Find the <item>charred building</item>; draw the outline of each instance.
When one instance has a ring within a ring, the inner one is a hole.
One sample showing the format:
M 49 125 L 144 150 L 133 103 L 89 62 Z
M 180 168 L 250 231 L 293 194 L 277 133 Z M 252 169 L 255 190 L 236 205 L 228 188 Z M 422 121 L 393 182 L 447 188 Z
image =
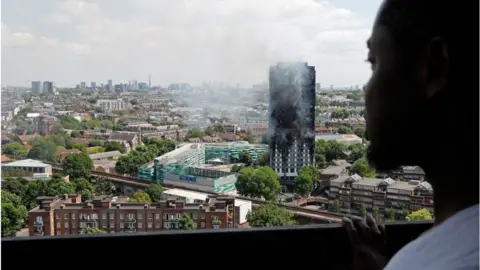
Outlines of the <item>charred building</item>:
M 305 166 L 314 164 L 315 124 L 315 103 L 316 99 L 315 88 L 316 84 L 315 73 L 315 67 L 310 66 L 306 63 L 280 63 L 270 68 L 269 81 L 269 124 L 268 135 L 270 158 L 270 165 L 280 176 L 280 184 L 290 186 L 300 170 Z

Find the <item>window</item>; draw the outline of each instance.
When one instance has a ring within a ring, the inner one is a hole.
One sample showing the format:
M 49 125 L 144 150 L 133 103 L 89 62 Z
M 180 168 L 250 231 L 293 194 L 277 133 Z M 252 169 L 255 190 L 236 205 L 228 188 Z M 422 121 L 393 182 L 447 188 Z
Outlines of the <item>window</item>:
M 201 219 L 205 219 L 205 214 L 203 212 L 201 215 Z
M 64 225 L 65 228 L 69 228 L 69 223 L 67 222 L 65 222 Z
M 93 219 L 98 219 L 98 214 L 92 214 L 91 217 Z
M 163 219 L 166 220 L 168 219 L 168 214 L 163 214 Z
M 156 220 L 160 219 L 160 214 L 155 214 L 155 218 Z
M 124 220 L 122 219 L 124 219 L 124 214 L 122 212 L 120 215 L 120 219 Z
M 134 219 L 134 214 L 127 214 L 127 218 L 130 219 Z
M 138 220 L 139 219 L 143 219 L 143 215 L 141 213 L 137 213 Z
M 109 213 L 110 220 L 113 220 L 115 217 L 115 213 L 111 212 L 113 213 Z
M 120 228 L 123 229 L 124 227 L 124 223 L 122 221 L 120 224 Z
M 201 228 L 205 228 L 205 222 L 201 222 Z
M 148 222 L 148 228 L 151 229 L 152 227 L 152 222 Z
M 215 229 L 219 229 L 220 227 L 220 225 L 213 225 L 214 230 Z
M 56 216 L 56 219 L 60 219 L 59 215 L 58 214 L 54 215 Z
M 74 222 L 72 222 L 72 228 L 76 229 L 74 228 L 76 228 L 76 223 Z
M 56 228 L 60 228 L 61 227 L 60 222 L 57 222 L 56 224 Z
M 142 228 L 143 226 L 143 225 L 140 221 L 138 224 L 138 228 Z
M 107 219 L 107 214 L 106 213 L 102 213 L 102 219 Z
M 64 213 L 64 219 L 69 219 L 69 216 L 67 212 L 65 215 Z
M 160 223 L 158 222 L 156 223 L 155 224 L 155 228 L 160 228 Z
M 36 223 L 41 224 L 43 224 L 43 220 L 42 216 L 36 216 Z
M 115 226 L 114 225 L 114 223 L 110 223 L 110 227 L 112 230 Z
M 198 214 L 196 213 L 193 214 L 193 219 L 198 219 Z
M 76 214 L 74 213 L 72 213 L 71 216 L 72 219 L 76 219 Z

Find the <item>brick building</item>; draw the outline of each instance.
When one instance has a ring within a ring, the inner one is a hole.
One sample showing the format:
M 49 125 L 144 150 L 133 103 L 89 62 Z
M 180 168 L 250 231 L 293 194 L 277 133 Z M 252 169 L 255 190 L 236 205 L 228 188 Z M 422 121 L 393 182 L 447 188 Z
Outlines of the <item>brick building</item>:
M 127 232 L 149 232 L 173 229 L 179 229 L 179 219 L 185 214 L 192 218 L 197 229 L 214 229 L 240 227 L 246 225 L 239 223 L 241 219 L 236 212 L 235 201 L 234 197 L 218 196 L 210 196 L 205 203 L 188 203 L 178 200 L 167 200 L 150 204 L 128 203 L 128 197 L 117 197 L 104 195 L 95 197 L 91 200 L 82 202 L 80 195 L 65 195 L 57 197 L 41 197 L 37 198 L 39 206 L 29 211 L 28 215 L 29 231 L 29 236 L 48 235 L 66 235 L 79 234 L 83 228 L 96 228 L 101 229 L 108 233 Z
M 431 186 L 428 182 L 415 180 L 406 181 L 394 180 L 390 178 L 385 179 L 363 178 L 357 175 L 347 176 L 349 175 L 341 175 L 337 178 L 330 181 L 329 206 L 330 210 L 335 210 L 334 201 L 338 200 L 340 207 L 340 212 L 357 215 L 361 214 L 362 204 L 367 210 L 371 211 L 375 205 L 381 213 L 385 213 L 389 208 L 393 209 L 398 217 L 404 217 L 406 211 L 411 212 L 425 208 L 433 213 L 433 190 Z

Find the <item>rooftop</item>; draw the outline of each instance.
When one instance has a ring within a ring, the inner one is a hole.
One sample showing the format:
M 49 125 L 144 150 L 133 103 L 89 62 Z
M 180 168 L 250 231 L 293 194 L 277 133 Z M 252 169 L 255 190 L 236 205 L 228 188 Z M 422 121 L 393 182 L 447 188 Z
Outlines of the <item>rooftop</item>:
M 198 150 L 203 147 L 203 144 L 199 143 L 189 143 L 191 144 L 186 144 L 174 150 L 159 157 L 155 158 L 155 160 L 157 160 L 162 164 L 166 164 L 179 163 L 183 161 L 189 157 Z
M 197 192 L 190 191 L 179 189 L 174 188 L 174 189 L 165 190 L 163 194 L 177 196 L 179 197 L 192 199 L 202 201 L 206 201 L 209 195 L 209 194 Z
M 43 162 L 36 160 L 30 159 L 26 159 L 24 160 L 14 161 L 14 162 L 2 164 L 2 166 L 9 167 L 51 167 L 51 165 L 43 163 Z

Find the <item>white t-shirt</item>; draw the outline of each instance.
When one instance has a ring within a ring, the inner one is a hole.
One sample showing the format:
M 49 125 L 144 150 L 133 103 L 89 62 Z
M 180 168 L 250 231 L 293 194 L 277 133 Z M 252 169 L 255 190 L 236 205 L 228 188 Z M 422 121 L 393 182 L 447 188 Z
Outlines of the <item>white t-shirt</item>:
M 435 227 L 407 245 L 403 248 L 393 257 L 385 268 L 385 270 L 466 270 L 479 269 L 479 204 L 463 210 L 446 220 L 441 224 Z

